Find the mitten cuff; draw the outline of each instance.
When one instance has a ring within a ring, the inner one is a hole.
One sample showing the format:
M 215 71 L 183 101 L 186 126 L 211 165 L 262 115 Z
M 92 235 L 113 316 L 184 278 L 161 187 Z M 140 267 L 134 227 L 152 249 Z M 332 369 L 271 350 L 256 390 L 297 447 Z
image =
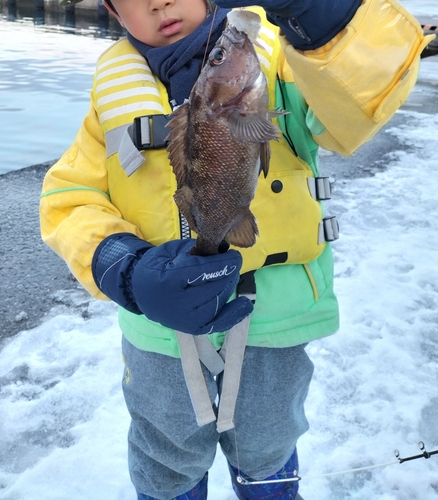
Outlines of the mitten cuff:
M 313 50 L 323 46 L 333 38 L 351 21 L 363 0 L 344 0 L 341 2 L 334 2 L 331 0 L 302 0 L 297 2 L 292 1 L 281 9 L 266 9 L 267 13 L 267 17 L 270 22 L 280 27 L 288 41 L 298 50 Z
M 100 243 L 95 252 L 92 263 L 92 274 L 98 288 L 108 297 L 115 302 L 129 311 L 137 314 L 141 314 L 132 294 L 131 287 L 131 280 L 133 269 L 139 258 L 148 250 L 154 246 L 130 233 L 117 233 L 106 238 Z

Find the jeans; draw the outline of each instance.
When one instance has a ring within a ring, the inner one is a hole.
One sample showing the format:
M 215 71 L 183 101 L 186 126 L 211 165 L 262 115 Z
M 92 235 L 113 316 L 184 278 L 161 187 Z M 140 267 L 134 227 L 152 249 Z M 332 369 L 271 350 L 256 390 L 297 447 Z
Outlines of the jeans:
M 234 418 L 235 428 L 219 434 L 214 423 L 198 427 L 179 359 L 159 354 L 138 350 L 124 338 L 122 346 L 125 363 L 123 388 L 126 404 L 131 416 L 131 423 L 128 439 L 128 457 L 131 479 L 138 493 L 161 500 L 170 500 L 192 490 L 204 479 L 214 460 L 218 443 L 230 465 L 246 476 L 256 479 L 263 479 L 276 473 L 286 464 L 294 452 L 298 438 L 308 430 L 308 424 L 304 411 L 304 405 L 313 371 L 313 365 L 305 351 L 305 345 L 278 349 L 247 346 L 243 363 L 241 380 Z M 222 376 L 213 377 L 203 366 L 211 401 L 215 401 L 221 392 Z

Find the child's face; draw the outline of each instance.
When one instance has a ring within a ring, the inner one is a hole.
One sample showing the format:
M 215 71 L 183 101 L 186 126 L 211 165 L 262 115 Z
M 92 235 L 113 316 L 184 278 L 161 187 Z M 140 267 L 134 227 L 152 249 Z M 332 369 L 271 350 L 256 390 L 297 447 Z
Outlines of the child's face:
M 110 0 L 117 13 L 117 17 L 122 26 L 126 28 L 128 32 L 141 42 L 154 47 L 161 47 L 169 45 L 191 34 L 206 18 L 207 9 L 205 0 Z

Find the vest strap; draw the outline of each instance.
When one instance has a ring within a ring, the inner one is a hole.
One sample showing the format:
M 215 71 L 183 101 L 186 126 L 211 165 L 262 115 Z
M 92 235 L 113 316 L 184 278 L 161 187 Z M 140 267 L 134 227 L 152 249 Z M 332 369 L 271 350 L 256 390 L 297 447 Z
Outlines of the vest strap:
M 136 147 L 133 140 L 133 124 L 117 127 L 105 133 L 106 151 L 107 158 L 116 153 L 118 153 L 118 157 L 120 165 L 128 177 L 134 173 L 146 160 L 139 150 Z
M 201 361 L 211 373 L 215 376 L 219 374 L 224 370 L 225 364 L 223 359 L 220 354 L 219 354 L 205 335 L 201 335 L 199 336 L 194 336 L 194 339 L 197 351 L 198 357 Z
M 249 329 L 250 319 L 250 315 L 230 329 L 225 338 L 224 345 L 220 351 L 220 355 L 225 361 L 222 390 L 220 398 L 219 410 L 217 424 L 217 429 L 219 433 L 229 430 L 234 428 L 234 413 L 239 389 L 244 356 Z
M 177 331 L 176 334 L 181 356 L 181 361 L 184 375 L 196 417 L 198 425 L 202 426 L 210 423 L 216 421 L 216 416 L 214 412 L 203 373 L 195 342 L 195 336 Z
M 124 134 L 128 126 L 129 125 L 122 125 L 107 131 L 105 134 L 106 154 L 107 158 L 116 153 L 118 153 L 121 141 Z
M 167 139 L 168 132 L 165 128 L 170 118 L 170 115 L 159 114 L 157 115 L 148 115 L 135 118 L 133 124 L 120 126 L 111 130 L 106 133 L 105 139 L 107 146 L 107 158 L 118 151 L 119 163 L 129 178 L 146 160 L 140 151 L 151 149 L 165 148 L 168 142 Z
M 145 159 L 139 150 L 135 146 L 133 140 L 133 126 L 129 125 L 125 130 L 122 137 L 120 144 L 118 153 L 119 159 L 120 164 L 123 169 L 128 177 L 134 173 L 145 161 Z
M 228 331 L 222 349 L 217 352 L 206 336 L 195 336 L 180 332 L 176 332 L 181 355 L 181 359 L 184 375 L 199 427 L 215 421 L 216 417 L 202 370 L 201 361 L 214 377 L 223 371 L 223 381 L 217 420 L 217 431 L 222 432 L 234 428 L 234 415 L 240 381 L 245 349 L 249 330 L 250 315 Z

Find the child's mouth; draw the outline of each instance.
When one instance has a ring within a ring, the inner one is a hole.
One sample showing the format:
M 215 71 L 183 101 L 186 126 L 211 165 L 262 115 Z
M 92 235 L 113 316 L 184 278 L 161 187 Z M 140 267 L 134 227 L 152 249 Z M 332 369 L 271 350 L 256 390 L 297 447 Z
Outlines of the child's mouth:
M 182 21 L 175 19 L 171 19 L 169 18 L 162 22 L 159 27 L 159 31 L 161 35 L 165 37 L 169 37 L 176 34 L 181 30 L 182 22 Z

